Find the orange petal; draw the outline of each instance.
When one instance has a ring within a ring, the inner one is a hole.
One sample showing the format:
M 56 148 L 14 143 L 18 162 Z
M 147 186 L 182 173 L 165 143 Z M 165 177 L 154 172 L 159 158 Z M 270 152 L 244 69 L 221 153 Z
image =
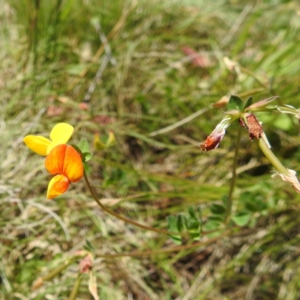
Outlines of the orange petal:
M 59 145 L 52 149 L 50 153 L 48 155 L 45 160 L 45 166 L 47 170 L 49 173 L 54 175 L 59 174 L 64 174 L 63 171 L 64 162 L 66 149 L 67 145 L 63 144 L 64 145 Z
M 48 187 L 47 196 L 48 199 L 52 199 L 66 192 L 70 184 L 70 182 L 66 176 L 62 175 L 57 175 L 53 177 L 49 183 Z
M 64 162 L 64 173 L 68 178 L 71 182 L 76 182 L 80 180 L 83 176 L 83 165 L 81 156 L 72 146 L 66 145 L 66 150 Z
M 71 146 L 63 144 L 65 145 L 59 145 L 52 149 L 48 156 L 46 158 L 45 162 L 45 166 L 48 172 L 52 174 L 62 174 L 66 176 L 71 182 L 76 182 L 80 180 L 83 176 L 83 165 L 81 157 L 79 153 Z

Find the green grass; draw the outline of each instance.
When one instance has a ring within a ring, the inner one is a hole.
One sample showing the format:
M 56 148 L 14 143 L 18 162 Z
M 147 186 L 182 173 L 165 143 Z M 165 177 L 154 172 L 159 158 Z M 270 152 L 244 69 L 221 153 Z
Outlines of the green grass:
M 0 299 L 68 299 L 79 273 L 79 259 L 35 291 L 31 287 L 36 278 L 45 276 L 71 258 L 89 242 L 94 256 L 94 268 L 100 299 L 295 299 L 299 299 L 300 266 L 299 243 L 299 197 L 289 185 L 270 177 L 272 168 L 255 141 L 251 142 L 244 130 L 238 162 L 238 175 L 233 200 L 233 212 L 244 210 L 251 201 L 263 203 L 264 208 L 255 212 L 249 224 L 243 227 L 232 225 L 213 240 L 204 235 L 202 241 L 207 243 L 194 248 L 177 248 L 171 252 L 164 251 L 177 246 L 168 236 L 142 230 L 106 214 L 94 202 L 82 180 L 62 196 L 52 201 L 46 200 L 46 189 L 50 177 L 44 169 L 43 159 L 27 150 L 22 140 L 26 134 L 48 135 L 53 125 L 59 122 L 67 122 L 75 127 L 72 144 L 86 138 L 92 146 L 95 132 L 105 139 L 111 129 L 116 137 L 116 145 L 103 151 L 94 151 L 89 178 L 103 203 L 119 214 L 156 228 L 167 229 L 167 216 L 188 213 L 189 207 L 201 207 L 204 221 L 211 215 L 210 208 L 213 203 L 219 204 L 228 193 L 238 125 L 232 125 L 217 150 L 205 153 L 198 146 L 222 119 L 223 111 L 210 105 L 229 94 L 253 95 L 255 101 L 279 94 L 278 104 L 289 104 L 299 108 L 300 57 L 299 52 L 300 5 L 294 1 L 260 1 L 250 4 L 246 1 L 214 1 L 212 5 L 204 1 L 189 0 L 181 1 L 77 1 L 31 1 L 1 0 L 0 25 L 0 91 L 0 132 L 1 138 L 0 159 Z M 272 149 L 284 165 L 299 172 L 299 123 L 294 118 L 268 114 L 262 115 L 265 131 L 272 145 Z M 108 63 L 89 100 L 87 111 L 79 107 L 104 58 L 105 52 L 93 22 L 99 20 L 117 64 Z M 208 67 L 195 67 L 183 52 L 182 47 L 190 47 L 205 57 Z M 83 275 L 77 299 L 92 299 L 88 289 L 88 274 Z M 240 64 L 240 73 L 228 70 L 224 62 L 224 56 Z M 177 122 L 205 108 L 203 113 L 178 127 Z M 183 238 L 183 247 L 193 242 L 187 237 Z

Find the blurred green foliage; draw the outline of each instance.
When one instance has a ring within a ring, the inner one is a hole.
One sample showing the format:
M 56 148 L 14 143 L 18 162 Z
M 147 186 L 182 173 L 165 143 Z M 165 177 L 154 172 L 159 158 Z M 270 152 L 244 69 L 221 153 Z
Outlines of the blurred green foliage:
M 233 160 L 237 126 L 231 125 L 218 150 L 202 153 L 199 146 L 222 118 L 223 110 L 211 106 L 224 96 L 237 95 L 243 99 L 253 96 L 253 103 L 277 94 L 281 97 L 273 101 L 278 105 L 289 104 L 299 108 L 300 57 L 298 53 L 300 38 L 300 7 L 297 1 L 201 1 L 191 0 L 179 1 L 63 0 L 49 1 L 1 0 L 0 31 L 2 46 L 0 50 L 1 69 L 0 74 L 1 97 L 0 126 L 1 137 L 0 218 L 0 299 L 68 299 L 79 271 L 77 262 L 34 291 L 31 287 L 33 282 L 64 263 L 69 255 L 83 249 L 88 241 L 94 250 L 94 270 L 100 299 L 299 299 L 300 258 L 299 253 L 299 195 L 287 184 L 271 178 L 271 166 L 254 142 L 243 132 L 237 170 L 237 179 L 229 232 L 224 229 L 224 216 Z M 47 135 L 54 123 L 66 121 L 75 127 L 72 144 L 86 138 L 92 148 L 95 133 L 105 137 L 113 130 L 117 144 L 102 151 L 91 150 L 94 155 L 89 164 L 89 177 L 102 202 L 118 213 L 145 224 L 172 231 L 173 235 L 162 235 L 141 230 L 105 214 L 91 199 L 82 181 L 55 201 L 47 201 L 45 196 L 49 175 L 44 171 L 42 158 L 33 155 L 22 145 L 22 138 L 28 134 Z M 269 113 L 259 115 L 274 152 L 286 166 L 299 172 L 299 123 L 292 116 Z M 117 64 L 108 63 L 87 103 L 81 103 L 106 56 L 102 41 L 92 20 L 98 20 Z M 88 277 L 84 274 L 77 299 L 89 299 Z M 224 60 L 226 56 L 235 64 L 236 68 L 230 69 Z M 198 247 L 191 248 L 194 239 Z

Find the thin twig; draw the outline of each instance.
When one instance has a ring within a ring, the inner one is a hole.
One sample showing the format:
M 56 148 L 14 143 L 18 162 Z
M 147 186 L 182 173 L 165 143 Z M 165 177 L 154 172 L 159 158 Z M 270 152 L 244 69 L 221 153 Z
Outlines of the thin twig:
M 238 129 L 237 141 L 236 142 L 234 158 L 232 170 L 232 176 L 230 185 L 230 189 L 228 195 L 226 211 L 225 220 L 225 224 L 227 224 L 231 217 L 232 208 L 233 198 L 233 194 L 235 186 L 235 184 L 237 176 L 237 164 L 241 138 L 242 128 L 243 127 L 239 126 Z
M 87 186 L 93 198 L 101 209 L 105 211 L 107 213 L 125 222 L 133 225 L 142 229 L 168 235 L 180 235 L 185 237 L 186 233 L 178 232 L 172 232 L 167 230 L 159 229 L 154 228 L 146 225 L 144 225 L 132 220 L 118 214 L 109 209 L 101 203 L 96 194 L 89 181 L 85 172 L 84 173 L 84 179 Z M 215 232 L 215 230 L 210 230 L 212 231 L 202 231 L 201 234 L 203 236 Z
M 174 234 L 179 234 L 181 233 L 170 232 L 166 230 L 160 229 L 158 229 L 144 225 L 132 220 L 122 216 L 116 213 L 109 209 L 100 202 L 93 188 L 92 188 L 86 175 L 86 173 L 84 173 L 84 178 L 87 186 L 93 198 L 102 210 L 103 210 L 107 213 L 125 222 L 133 225 L 142 229 L 155 232 L 169 235 Z

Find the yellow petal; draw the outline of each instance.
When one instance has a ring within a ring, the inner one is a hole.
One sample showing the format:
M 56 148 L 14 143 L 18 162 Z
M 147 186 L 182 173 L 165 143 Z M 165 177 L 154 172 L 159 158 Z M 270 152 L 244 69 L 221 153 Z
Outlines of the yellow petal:
M 33 151 L 40 155 L 46 156 L 47 154 L 47 149 L 51 143 L 52 142 L 48 139 L 42 136 L 38 136 L 28 135 L 23 140 L 27 147 Z
M 99 135 L 97 132 L 94 137 L 94 148 L 97 150 L 102 150 L 106 148 L 106 145 L 100 140 Z
M 109 131 L 109 134 L 108 139 L 106 143 L 106 146 L 107 148 L 112 146 L 115 145 L 116 141 L 115 136 L 113 132 L 114 131 Z
M 50 138 L 52 141 L 53 142 L 57 144 L 65 144 L 69 140 L 73 133 L 74 129 L 72 126 L 66 123 L 58 123 L 58 124 L 54 126 L 50 134 Z
M 48 199 L 52 199 L 66 192 L 70 184 L 70 182 L 67 177 L 66 177 L 63 175 L 57 175 L 53 177 L 49 183 L 48 187 L 47 196 Z

